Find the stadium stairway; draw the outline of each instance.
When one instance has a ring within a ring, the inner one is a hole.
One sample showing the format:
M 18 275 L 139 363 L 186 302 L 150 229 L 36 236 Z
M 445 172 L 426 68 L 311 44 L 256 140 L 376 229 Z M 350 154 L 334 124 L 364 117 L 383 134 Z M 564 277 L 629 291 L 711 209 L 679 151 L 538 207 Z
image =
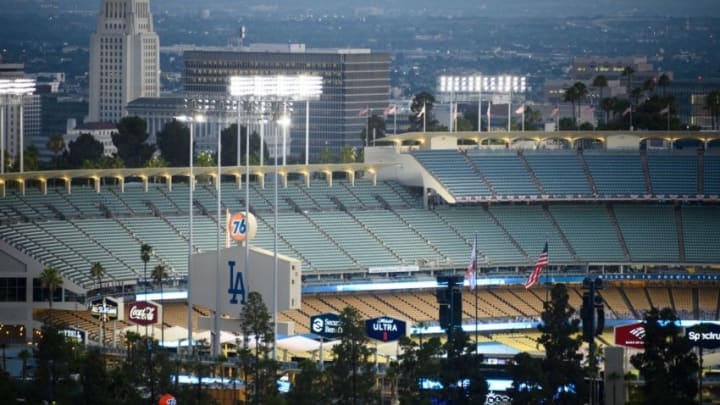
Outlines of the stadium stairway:
M 550 211 L 547 203 L 543 203 L 542 206 L 544 216 L 547 218 L 555 229 L 561 240 L 568 251 L 576 262 L 581 262 L 575 250 L 562 229 L 559 225 L 554 217 Z
M 490 210 L 487 205 L 483 205 L 482 208 L 486 213 L 491 220 L 501 231 L 504 235 L 507 240 L 523 255 L 529 264 L 531 262 L 531 258 L 518 242 L 518 241 L 514 239 L 508 231 Z
M 681 262 L 685 262 L 686 260 L 685 246 L 683 224 L 682 215 L 680 206 L 676 205 L 674 208 L 674 218 L 676 227 L 676 231 L 678 244 L 678 254 Z
M 592 193 L 595 198 L 599 195 L 595 181 L 584 157 L 583 149 L 577 149 L 577 155 L 579 163 L 581 167 L 589 185 Z
M 473 162 L 468 156 L 467 153 L 462 153 L 462 157 L 463 156 L 467 164 L 473 171 L 477 177 L 481 180 L 484 185 L 491 193 L 493 197 L 497 197 L 497 193 L 493 186 L 489 181 Z
M 646 189 L 649 194 L 653 195 L 654 193 L 652 181 L 648 161 L 647 150 L 643 149 L 640 152 L 640 159 L 644 180 Z
M 622 249 L 623 254 L 626 261 L 630 261 L 630 255 L 628 247 L 618 223 L 617 217 L 611 204 L 606 202 L 606 209 L 612 225 L 614 229 L 619 242 Z
M 518 150 L 517 153 L 518 158 L 523 166 L 527 172 L 531 180 L 541 195 L 547 194 L 546 193 L 541 183 L 533 170 L 530 166 L 527 160 L 522 152 L 522 150 Z

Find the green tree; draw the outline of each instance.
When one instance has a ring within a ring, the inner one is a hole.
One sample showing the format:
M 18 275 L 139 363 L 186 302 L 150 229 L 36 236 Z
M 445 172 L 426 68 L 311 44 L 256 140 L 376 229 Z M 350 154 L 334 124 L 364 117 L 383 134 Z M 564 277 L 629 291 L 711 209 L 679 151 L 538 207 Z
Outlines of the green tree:
M 59 271 L 53 267 L 47 267 L 40 273 L 40 281 L 42 288 L 46 288 L 48 291 L 48 299 L 50 311 L 50 318 L 49 323 L 52 324 L 52 319 L 53 303 L 55 294 L 57 289 L 64 283 Z
M 53 153 L 53 161 L 55 169 L 59 168 L 58 167 L 58 157 L 60 153 L 65 149 L 65 144 L 64 139 L 62 134 L 53 134 L 48 140 L 46 144 L 47 149 Z
M 564 101 L 572 103 L 573 109 L 573 121 L 577 126 L 577 112 L 583 100 L 588 94 L 588 90 L 585 84 L 581 82 L 576 82 L 571 86 L 565 89 L 564 97 Z
M 655 79 L 651 78 L 644 80 L 642 87 L 643 91 L 650 95 L 650 94 L 654 93 L 655 89 L 657 85 Z
M 632 87 L 632 78 L 635 72 L 634 68 L 630 66 L 626 66 L 623 70 L 621 74 L 621 76 L 626 78 L 626 88 L 628 92 L 629 92 Z
M 100 262 L 97 262 L 93 263 L 90 269 L 90 275 L 92 279 L 97 281 L 98 283 L 98 288 L 102 289 L 102 280 L 106 273 L 106 272 L 103 266 Z
M 367 124 L 361 131 L 360 137 L 363 145 L 368 145 L 372 146 L 373 142 L 373 139 L 378 140 L 383 139 L 386 135 L 386 129 L 385 120 L 383 115 L 376 115 L 374 114 L 368 118 Z
M 529 131 L 542 130 L 544 129 L 544 121 L 541 113 L 539 109 L 534 109 L 526 105 L 524 117 L 525 121 L 525 130 Z
M 711 129 L 716 130 L 718 127 L 718 123 L 720 120 L 720 91 L 715 90 L 710 92 L 706 95 L 705 102 L 705 107 L 709 112 L 711 116 Z
M 665 97 L 666 95 L 666 88 L 670 85 L 671 81 L 669 77 L 666 73 L 662 73 L 658 79 L 657 85 L 662 88 L 662 96 Z
M 82 388 L 82 395 L 83 403 L 88 405 L 92 404 L 103 405 L 108 405 L 117 404 L 117 399 L 113 393 L 112 379 L 106 368 L 104 355 L 97 350 L 91 349 L 83 351 L 82 360 L 82 366 L 80 374 L 80 381 Z
M 340 154 L 340 162 L 343 163 L 354 163 L 356 160 L 356 149 L 348 145 L 344 145 L 341 149 Z
M 79 134 L 78 138 L 68 144 L 69 151 L 67 157 L 67 161 L 71 168 L 80 168 L 83 166 L 83 162 L 88 161 L 94 162 L 102 156 L 104 149 L 102 143 L 98 141 L 91 135 L 87 133 Z
M 157 145 L 163 158 L 168 162 L 169 166 L 176 167 L 185 167 L 189 166 L 189 152 L 190 132 L 188 127 L 183 123 L 176 120 L 172 120 L 164 125 L 162 129 L 157 134 Z
M 480 371 L 483 356 L 475 351 L 475 341 L 471 342 L 465 332 L 461 330 L 452 332 L 443 348 L 444 355 L 440 362 L 439 379 L 443 387 L 442 391 L 443 397 L 448 403 L 461 404 L 473 404 L 484 403 L 488 391 L 487 383 Z M 468 385 L 460 383 L 468 380 Z
M 598 75 L 593 79 L 592 86 L 593 87 L 599 89 L 599 95 L 600 99 L 602 99 L 604 95 L 604 89 L 608 87 L 608 82 L 607 78 L 603 75 Z
M 435 102 L 435 97 L 431 94 L 425 91 L 424 91 L 414 95 L 411 105 L 411 113 L 409 117 L 410 127 L 411 131 L 421 131 L 423 127 L 424 118 L 428 128 L 432 127 L 437 122 L 431 117 L 433 117 L 431 113 Z M 424 109 L 426 117 L 419 116 L 420 112 Z
M 698 392 L 697 381 L 697 374 L 700 370 L 697 357 L 692 351 L 692 345 L 679 325 L 677 317 L 672 309 L 668 308 L 661 309 L 652 308 L 644 314 L 645 335 L 643 339 L 644 345 L 644 351 L 630 357 L 631 364 L 639 370 L 645 381 L 642 388 L 644 403 L 662 405 L 688 405 L 696 403 L 695 398 Z
M 423 390 L 418 382 L 423 378 L 437 381 L 440 377 L 442 344 L 438 337 L 434 337 L 423 343 L 421 335 L 419 344 L 407 337 L 400 338 L 399 344 L 401 348 L 398 361 L 391 363 L 388 374 L 396 374 L 399 399 L 402 404 L 431 404 L 431 398 L 437 394 L 432 390 Z
M 40 170 L 40 165 L 39 154 L 38 149 L 33 145 L 29 145 L 25 150 L 23 155 L 24 163 L 24 171 L 35 171 Z
M 240 316 L 240 329 L 244 337 L 244 348 L 248 348 L 248 338 L 252 337 L 255 343 L 254 360 L 249 366 L 250 372 L 253 376 L 250 394 L 253 403 L 258 404 L 268 403 L 277 397 L 277 388 L 276 384 L 278 364 L 268 357 L 275 343 L 271 316 L 260 294 L 253 291 L 248 294 L 246 304 L 242 309 Z
M 327 374 L 320 370 L 315 362 L 305 359 L 298 364 L 300 371 L 295 377 L 294 384 L 292 385 L 287 397 L 289 404 L 298 405 L 313 405 L 327 403 L 330 401 L 327 391 L 328 378 Z
M 332 153 L 328 147 L 326 147 L 321 150 L 320 155 L 320 163 L 328 164 L 333 162 L 333 158 Z
M 602 98 L 600 102 L 600 106 L 601 110 L 605 112 L 605 124 L 607 124 L 610 120 L 610 114 L 614 109 L 615 105 L 617 104 L 618 100 L 616 97 L 608 97 L 606 98 Z
M 586 389 L 583 379 L 585 375 L 581 364 L 582 356 L 579 351 L 582 342 L 579 333 L 579 319 L 572 319 L 575 310 L 570 306 L 567 288 L 564 284 L 555 284 L 551 291 L 550 301 L 543 303 L 542 322 L 537 329 L 542 333 L 537 342 L 545 348 L 545 357 L 538 362 L 529 356 L 520 354 L 515 356 L 509 369 L 513 379 L 513 386 L 510 392 L 514 404 L 527 403 L 545 403 L 580 404 L 584 402 Z M 559 388 L 574 386 L 577 393 L 567 392 Z
M 147 283 L 148 278 L 147 277 L 147 265 L 153 253 L 153 249 L 151 245 L 142 242 L 140 249 L 140 253 L 141 259 L 144 265 L 144 283 Z M 146 289 L 147 292 L 147 286 Z
M 137 117 L 124 117 L 117 125 L 118 133 L 112 133 L 112 141 L 118 150 L 117 154 L 125 162 L 127 166 L 132 168 L 143 167 L 147 161 L 151 158 L 155 150 L 155 146 L 146 143 L 149 136 L 147 132 L 145 121 Z
M 161 263 L 156 265 L 152 271 L 151 276 L 155 284 L 160 287 L 160 293 L 163 297 L 163 282 L 168 276 L 167 267 Z M 162 316 L 160 320 L 161 330 L 161 345 L 164 345 L 164 310 Z
M 369 404 L 376 395 L 372 393 L 375 379 L 374 367 L 370 360 L 373 351 L 368 348 L 364 322 L 358 310 L 352 307 L 345 307 L 340 314 L 340 326 L 342 330 L 339 339 L 339 344 L 335 345 L 332 350 L 335 359 L 329 370 L 331 376 L 330 389 L 336 401 L 343 404 Z
M 34 387 L 27 394 L 29 403 L 39 403 L 45 400 L 49 403 L 56 401 L 61 404 L 68 403 L 77 403 L 78 398 L 71 393 L 77 392 L 77 385 L 71 375 L 76 371 L 74 358 L 79 354 L 79 348 L 60 333 L 58 327 L 51 325 L 45 325 L 42 329 L 41 337 L 38 343 L 35 356 L 37 363 L 34 374 Z

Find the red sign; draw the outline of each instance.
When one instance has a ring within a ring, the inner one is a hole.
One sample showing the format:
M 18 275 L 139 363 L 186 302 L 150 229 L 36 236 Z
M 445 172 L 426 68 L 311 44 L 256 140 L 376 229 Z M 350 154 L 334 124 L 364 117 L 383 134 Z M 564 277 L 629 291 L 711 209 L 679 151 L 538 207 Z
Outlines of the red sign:
M 134 302 L 129 307 L 128 319 L 132 322 L 141 325 L 149 325 L 158 323 L 159 317 L 158 312 L 158 308 L 155 304 L 148 302 Z
M 641 349 L 644 348 L 645 327 L 643 323 L 634 323 L 626 325 L 618 326 L 615 329 L 615 345 Z

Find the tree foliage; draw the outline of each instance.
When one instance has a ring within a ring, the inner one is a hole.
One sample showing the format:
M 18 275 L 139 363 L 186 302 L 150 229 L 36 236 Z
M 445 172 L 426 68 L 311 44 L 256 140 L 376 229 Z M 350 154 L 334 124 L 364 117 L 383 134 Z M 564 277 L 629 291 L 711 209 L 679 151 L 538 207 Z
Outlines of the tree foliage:
M 579 333 L 579 319 L 571 319 L 574 311 L 570 306 L 567 288 L 564 284 L 556 284 L 552 287 L 550 300 L 543 305 L 542 322 L 538 327 L 541 334 L 537 344 L 544 345 L 545 357 L 537 360 L 525 354 L 516 355 L 510 368 L 513 379 L 513 385 L 510 391 L 514 404 L 541 403 L 553 402 L 567 404 L 580 404 L 584 402 L 586 385 L 582 382 L 585 374 L 581 364 L 582 356 L 579 351 L 582 342 Z M 571 387 L 574 392 L 564 389 Z
M 331 377 L 330 388 L 334 399 L 340 403 L 347 404 L 364 404 L 371 403 L 377 394 L 373 392 L 375 374 L 374 367 L 371 361 L 372 350 L 368 347 L 364 323 L 358 310 L 353 307 L 345 307 L 340 314 L 340 325 L 342 329 L 339 340 L 339 344 L 335 345 L 332 350 L 335 360 L 329 368 Z
M 66 158 L 68 165 L 72 168 L 81 168 L 85 162 L 96 162 L 103 154 L 104 148 L 101 142 L 97 141 L 93 136 L 87 133 L 84 133 L 79 135 L 77 139 L 68 143 L 69 151 Z
M 664 405 L 686 405 L 694 404 L 697 393 L 697 375 L 699 368 L 697 356 L 692 351 L 691 343 L 678 323 L 678 319 L 673 310 L 669 308 L 658 309 L 654 307 L 644 315 L 645 332 L 644 341 L 644 351 L 630 357 L 631 364 L 639 370 L 645 381 L 642 389 L 645 403 Z
M 157 145 L 160 151 L 162 157 L 171 167 L 185 167 L 189 166 L 189 152 L 190 132 L 188 127 L 183 123 L 176 120 L 172 120 L 164 125 L 162 129 L 157 134 Z
M 246 351 L 251 337 L 254 342 L 254 361 L 249 362 L 247 375 L 252 377 L 249 393 L 253 403 L 265 403 L 269 402 L 277 397 L 277 388 L 276 384 L 278 364 L 269 357 L 275 343 L 274 333 L 271 321 L 271 316 L 261 294 L 253 291 L 248 294 L 246 304 L 242 309 L 240 316 L 240 329 L 244 338 L 243 346 Z
M 147 130 L 145 121 L 137 117 L 124 117 L 117 125 L 118 133 L 112 133 L 112 140 L 118 151 L 117 154 L 125 163 L 129 168 L 143 167 L 152 156 L 155 151 L 155 146 L 145 143 L 149 137 Z

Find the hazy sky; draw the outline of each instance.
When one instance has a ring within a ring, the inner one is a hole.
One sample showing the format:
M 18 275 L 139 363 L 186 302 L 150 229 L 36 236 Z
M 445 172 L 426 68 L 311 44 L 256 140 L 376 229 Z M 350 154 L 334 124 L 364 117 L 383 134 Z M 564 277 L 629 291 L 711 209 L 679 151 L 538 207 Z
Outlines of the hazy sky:
M 411 15 L 420 12 L 427 15 L 437 14 L 439 16 L 470 15 L 500 17 L 505 16 L 649 16 L 720 16 L 720 0 L 446 0 L 440 1 L 432 0 L 250 0 L 151 0 L 152 7 L 155 12 L 170 10 L 177 12 L 184 10 L 191 13 L 204 9 L 214 10 L 223 9 L 241 13 L 248 10 L 258 11 L 303 12 L 310 10 L 316 15 L 327 13 L 337 13 L 350 15 L 360 9 L 376 8 L 390 12 L 395 15 L 405 12 Z M 54 0 L 63 8 L 97 8 L 101 0 Z

